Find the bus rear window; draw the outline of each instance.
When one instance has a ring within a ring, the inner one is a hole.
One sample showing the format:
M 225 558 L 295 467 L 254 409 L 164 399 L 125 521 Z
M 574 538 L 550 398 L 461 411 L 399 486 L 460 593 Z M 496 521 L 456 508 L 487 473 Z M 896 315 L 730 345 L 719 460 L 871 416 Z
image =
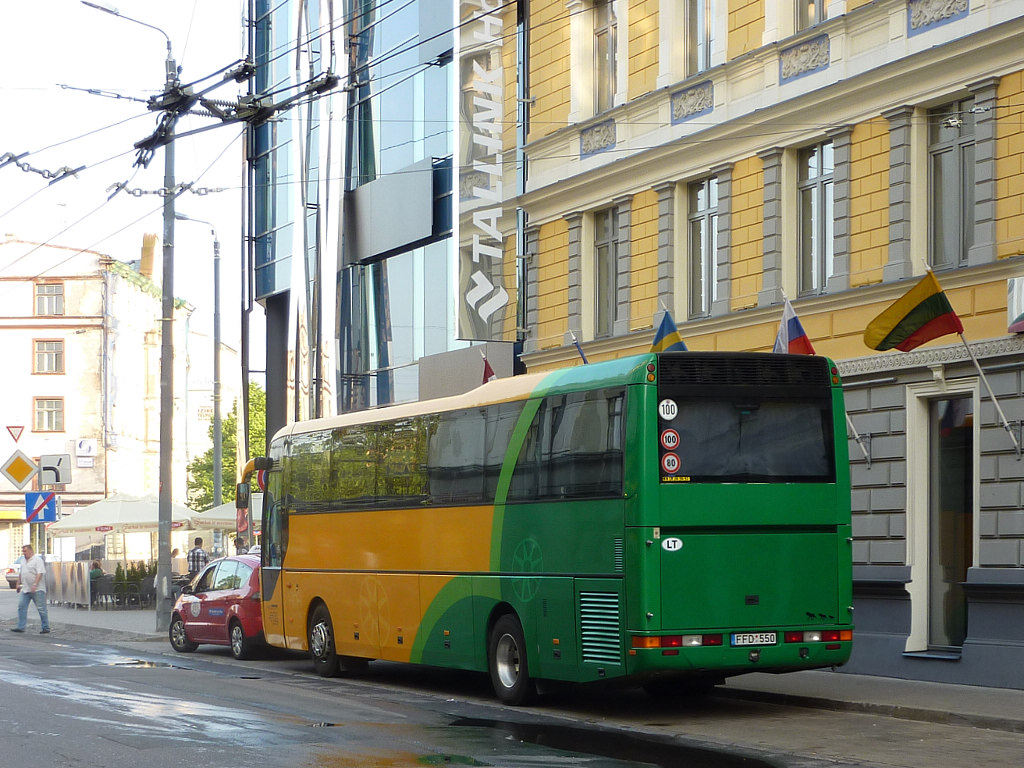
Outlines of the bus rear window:
M 737 398 L 691 398 L 672 400 L 672 407 L 660 403 L 658 416 L 660 472 L 661 482 L 835 482 L 835 465 L 830 401 L 819 399 L 759 399 L 749 393 Z

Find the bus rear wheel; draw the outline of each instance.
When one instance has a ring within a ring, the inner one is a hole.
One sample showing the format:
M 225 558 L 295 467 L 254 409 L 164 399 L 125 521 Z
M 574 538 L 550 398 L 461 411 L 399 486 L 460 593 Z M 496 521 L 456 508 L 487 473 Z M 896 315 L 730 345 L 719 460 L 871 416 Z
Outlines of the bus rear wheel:
M 517 706 L 528 703 L 536 693 L 536 687 L 529 675 L 525 639 L 521 624 L 514 615 L 506 614 L 496 621 L 490 632 L 488 646 L 488 655 L 489 669 L 493 688 L 499 700 L 508 705 Z
M 326 606 L 321 604 L 315 609 L 309 622 L 308 635 L 308 645 L 314 668 L 321 677 L 333 677 L 337 675 L 339 670 L 339 659 L 335 651 L 333 627 L 329 611 Z

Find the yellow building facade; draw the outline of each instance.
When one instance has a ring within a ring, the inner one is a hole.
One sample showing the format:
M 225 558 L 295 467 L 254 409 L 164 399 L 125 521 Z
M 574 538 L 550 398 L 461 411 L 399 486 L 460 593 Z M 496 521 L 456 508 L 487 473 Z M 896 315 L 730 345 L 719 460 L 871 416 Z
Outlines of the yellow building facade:
M 516 140 L 524 170 L 518 196 L 522 360 L 531 371 L 581 363 L 573 337 L 594 361 L 648 350 L 663 312 L 670 311 L 689 350 L 772 351 L 785 298 L 791 300 L 817 353 L 836 359 L 844 379 L 851 424 L 857 639 L 851 671 L 1024 688 L 1024 461 L 1016 448 L 1024 415 L 1024 339 L 1008 330 L 1019 308 L 1024 248 L 1024 0 L 536 0 L 521 4 L 517 35 L 504 55 L 519 84 L 505 115 L 517 115 L 518 140 L 506 130 L 506 147 Z M 927 269 L 933 269 L 965 327 L 964 340 L 948 335 L 910 352 L 873 352 L 862 342 L 866 324 L 913 285 Z M 976 357 L 1007 417 L 1005 427 L 971 356 Z

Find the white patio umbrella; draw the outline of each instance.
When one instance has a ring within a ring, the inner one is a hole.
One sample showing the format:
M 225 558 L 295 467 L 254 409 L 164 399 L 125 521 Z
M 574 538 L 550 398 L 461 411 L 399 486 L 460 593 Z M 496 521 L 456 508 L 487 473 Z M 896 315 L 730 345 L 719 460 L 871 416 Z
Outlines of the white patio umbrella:
M 48 527 L 48 531 L 55 535 L 107 533 L 159 532 L 159 502 L 155 496 L 134 497 L 122 494 L 113 494 L 107 498 L 80 509 Z M 196 513 L 184 505 L 171 503 L 172 529 L 186 528 Z
M 236 530 L 237 520 L 237 512 L 234 502 L 229 502 L 199 513 L 193 513 L 190 521 L 192 529 L 225 529 Z M 261 510 L 257 507 L 253 512 L 253 524 L 258 530 L 261 520 Z

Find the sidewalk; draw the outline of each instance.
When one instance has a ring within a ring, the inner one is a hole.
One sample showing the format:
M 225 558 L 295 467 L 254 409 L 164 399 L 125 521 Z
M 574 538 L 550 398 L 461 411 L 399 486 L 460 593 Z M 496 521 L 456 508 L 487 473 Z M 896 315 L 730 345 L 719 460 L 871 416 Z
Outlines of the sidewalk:
M 157 631 L 155 610 L 110 610 L 96 609 L 92 610 L 69 608 L 50 604 L 48 608 L 49 621 L 54 634 L 59 637 L 61 630 L 80 628 L 90 628 L 103 630 L 105 637 L 113 641 L 120 640 L 167 640 L 167 631 Z M 30 606 L 28 617 L 28 632 L 39 631 L 39 618 L 34 606 Z M 15 626 L 16 620 L 14 616 L 0 615 L 0 630 L 6 634 L 6 629 Z
M 717 690 L 718 694 L 787 705 L 867 713 L 918 721 L 962 725 L 1024 734 L 1024 690 L 948 684 L 818 670 L 776 675 L 753 673 L 731 678 Z
M 716 695 L 756 700 L 785 705 L 867 713 L 927 722 L 956 724 L 1024 734 L 1024 690 L 954 685 L 817 670 L 778 675 L 755 673 L 731 678 L 716 690 Z M 111 641 L 167 641 L 167 631 L 156 629 L 155 610 L 88 610 L 49 606 L 49 615 L 54 637 L 59 638 L 63 632 L 80 634 L 79 630 L 101 630 L 102 636 L 92 633 L 96 639 Z M 32 608 L 29 619 L 30 632 L 38 625 L 38 617 Z M 15 624 L 13 619 L 0 620 L 2 631 Z

